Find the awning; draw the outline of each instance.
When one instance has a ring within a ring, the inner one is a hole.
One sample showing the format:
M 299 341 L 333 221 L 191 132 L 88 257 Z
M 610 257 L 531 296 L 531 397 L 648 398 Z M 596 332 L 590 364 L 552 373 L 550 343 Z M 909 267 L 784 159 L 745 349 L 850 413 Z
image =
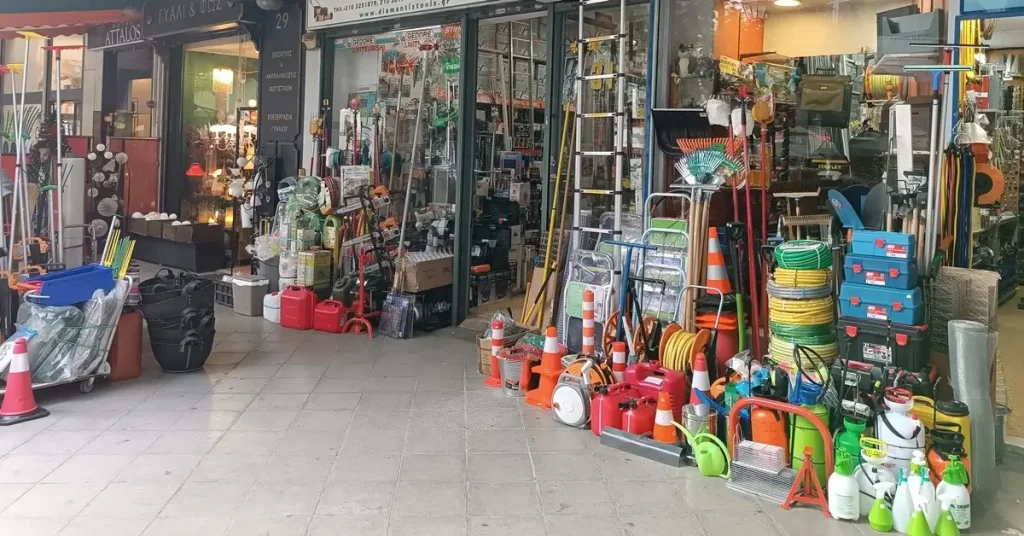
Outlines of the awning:
M 88 25 L 122 22 L 141 18 L 141 11 L 132 7 L 132 0 L 92 0 L 86 3 L 74 0 L 31 0 L 33 1 L 16 2 L 10 7 L 4 7 L 0 15 L 0 39 L 11 39 L 20 37 L 17 31 L 31 31 L 46 37 L 53 37 L 63 35 L 77 35 L 86 33 Z

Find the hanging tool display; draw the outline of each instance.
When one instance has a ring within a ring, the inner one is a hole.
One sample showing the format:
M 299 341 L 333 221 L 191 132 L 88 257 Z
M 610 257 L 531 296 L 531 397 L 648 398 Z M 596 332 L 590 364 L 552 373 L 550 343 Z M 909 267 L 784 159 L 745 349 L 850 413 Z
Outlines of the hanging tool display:
M 971 215 L 974 204 L 975 156 L 969 147 L 962 147 L 952 144 L 943 153 L 941 180 L 939 187 L 943 189 L 938 208 L 943 222 L 941 239 L 939 248 L 946 251 L 945 258 L 948 265 L 966 268 L 970 267 L 973 254 L 973 244 L 971 222 Z

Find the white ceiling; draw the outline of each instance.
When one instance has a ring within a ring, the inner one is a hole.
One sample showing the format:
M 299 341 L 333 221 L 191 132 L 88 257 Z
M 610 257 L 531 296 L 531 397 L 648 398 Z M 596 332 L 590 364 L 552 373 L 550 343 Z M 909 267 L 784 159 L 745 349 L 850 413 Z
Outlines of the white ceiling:
M 823 11 L 830 10 L 835 8 L 836 0 L 800 0 L 802 5 L 795 7 L 783 7 L 775 6 L 771 0 L 733 0 L 733 3 L 740 3 L 765 9 L 766 13 L 780 13 L 810 11 Z M 838 0 L 839 4 L 839 13 L 842 14 L 845 9 L 849 9 L 854 4 L 862 4 L 891 3 L 891 0 Z M 908 5 L 912 3 L 912 0 L 907 0 Z

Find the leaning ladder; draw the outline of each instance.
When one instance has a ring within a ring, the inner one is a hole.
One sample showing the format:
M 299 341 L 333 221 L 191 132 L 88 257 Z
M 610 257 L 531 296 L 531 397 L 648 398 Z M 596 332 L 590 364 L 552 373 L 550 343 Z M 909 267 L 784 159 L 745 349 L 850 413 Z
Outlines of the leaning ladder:
M 583 135 L 577 135 L 575 142 L 575 165 L 573 203 L 573 222 L 571 246 L 574 251 L 582 247 L 584 234 L 610 235 L 613 240 L 621 239 L 622 228 L 623 182 L 626 160 L 624 150 L 626 132 L 626 92 L 625 74 L 627 42 L 627 34 L 624 29 L 626 22 L 626 0 L 619 0 L 618 32 L 609 35 L 584 37 L 585 10 L 589 6 L 604 3 L 611 0 L 580 0 L 579 5 L 577 51 L 578 55 L 576 84 L 577 104 L 577 133 L 583 133 L 585 121 L 615 118 L 614 150 L 583 150 Z M 614 220 L 612 229 L 584 226 L 582 200 L 584 195 L 614 196 Z M 583 158 L 606 158 L 614 156 L 615 162 L 613 170 L 614 189 L 583 188 Z M 612 80 L 616 94 L 616 103 L 614 112 L 589 112 L 585 110 L 584 85 L 595 80 Z M 596 51 L 603 43 L 609 43 L 618 54 L 613 73 L 585 74 L 585 54 L 592 49 Z M 618 292 L 622 274 L 621 269 L 622 263 L 621 248 L 615 247 L 612 255 L 614 268 L 611 288 Z

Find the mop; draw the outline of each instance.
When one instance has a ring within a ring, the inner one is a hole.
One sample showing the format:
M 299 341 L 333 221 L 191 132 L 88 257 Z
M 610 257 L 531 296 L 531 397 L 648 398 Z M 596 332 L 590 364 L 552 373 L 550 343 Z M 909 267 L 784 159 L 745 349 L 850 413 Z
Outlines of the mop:
M 15 114 L 16 172 L 14 177 L 11 222 L 11 233 L 13 239 L 15 227 L 20 227 L 21 235 L 22 258 L 28 264 L 30 259 L 28 242 L 29 226 L 27 190 L 26 186 L 27 180 L 25 165 L 25 149 L 23 145 L 23 134 L 25 111 L 25 98 L 28 75 L 28 64 L 7 66 L 12 75 L 12 102 Z M 25 58 L 29 58 L 30 43 L 31 39 L 41 37 L 36 34 L 29 32 L 19 32 L 25 40 Z M 17 100 L 17 93 L 13 75 L 19 71 L 22 75 L 20 104 Z M 9 252 L 7 260 L 7 269 L 10 274 L 14 272 L 14 254 Z
M 772 160 L 769 156 L 767 135 L 769 123 L 773 120 L 773 111 L 770 105 L 764 100 L 759 100 L 752 106 L 752 113 L 754 120 L 758 122 L 760 126 L 761 174 L 761 247 L 768 245 L 768 235 L 767 231 L 768 219 L 768 200 L 767 196 L 773 172 Z M 767 285 L 762 285 L 760 298 L 764 308 L 760 312 L 763 329 L 766 337 L 768 332 L 767 295 Z M 768 261 L 762 257 L 762 277 L 767 278 L 768 268 Z

